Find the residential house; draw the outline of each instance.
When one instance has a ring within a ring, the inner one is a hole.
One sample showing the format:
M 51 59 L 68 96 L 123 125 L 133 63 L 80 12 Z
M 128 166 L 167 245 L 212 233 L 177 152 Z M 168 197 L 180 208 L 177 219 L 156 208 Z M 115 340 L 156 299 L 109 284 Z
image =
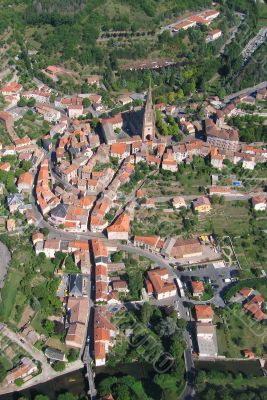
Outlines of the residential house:
M 251 200 L 252 206 L 254 210 L 259 211 L 265 211 L 267 207 L 267 202 L 265 197 L 261 195 L 258 195 L 251 198 Z
M 19 208 L 20 207 L 24 204 L 23 199 L 24 199 L 22 194 L 21 194 L 15 193 L 17 194 L 9 194 L 7 197 L 7 203 L 9 211 L 12 213 L 16 212 Z
M 194 200 L 193 199 L 192 206 L 193 204 L 193 209 L 198 212 L 201 213 L 209 212 L 211 209 L 211 205 L 210 200 L 206 197 L 203 196 L 198 198 Z
M 83 106 L 81 105 L 72 105 L 68 106 L 68 116 L 71 118 L 76 118 L 83 115 Z
M 122 280 L 116 280 L 112 282 L 112 286 L 113 290 L 118 292 L 121 293 L 128 293 L 129 291 L 128 286 L 126 281 Z
M 96 367 L 100 366 L 105 365 L 106 361 L 106 355 L 108 354 L 109 348 L 113 346 L 115 338 L 118 332 L 118 330 L 115 325 L 111 323 L 111 315 L 105 307 L 95 307 L 94 324 L 94 332 L 93 336 L 94 340 L 94 355 L 95 363 Z
M 38 371 L 38 366 L 32 360 L 27 357 L 23 357 L 21 360 L 19 365 L 11 370 L 7 375 L 6 378 L 8 384 L 12 384 L 13 383 L 18 379 L 28 379 L 33 376 L 32 375 Z
M 21 192 L 25 192 L 29 193 L 32 191 L 33 187 L 33 176 L 30 172 L 26 172 L 19 176 L 17 183 L 18 191 Z
M 109 240 L 115 239 L 124 240 L 128 240 L 129 236 L 130 228 L 130 218 L 128 214 L 129 213 L 124 212 L 119 215 L 119 216 L 107 229 L 107 235 Z
M 216 330 L 216 326 L 212 324 L 208 323 L 198 323 L 196 326 L 197 333 L 198 351 L 199 357 L 211 357 L 209 358 L 217 357 L 218 353 L 218 348 Z
M 19 94 L 22 90 L 22 85 L 16 82 L 11 82 L 1 87 L 0 91 L 3 96 L 19 95 Z
M 135 236 L 134 239 L 134 246 L 137 247 L 143 248 L 154 253 L 158 253 L 163 248 L 164 242 L 165 241 L 161 240 L 160 236 L 150 235 L 152 236 Z
M 4 162 L 4 163 L 0 165 L 0 171 L 2 171 L 9 172 L 11 167 L 11 164 L 8 162 Z
M 10 232 L 15 231 L 16 227 L 16 220 L 14 219 L 9 218 L 8 220 L 7 218 L 6 225 L 7 231 Z
M 162 160 L 161 168 L 164 170 L 167 170 L 173 172 L 177 172 L 178 170 L 177 162 L 175 161 L 174 157 L 173 152 L 168 150 L 167 153 L 164 154 Z
M 202 281 L 191 281 L 191 283 L 192 293 L 194 297 L 199 297 L 203 295 L 204 293 L 204 285 Z
M 87 298 L 82 298 L 68 297 L 67 312 L 68 321 L 70 325 L 67 333 L 66 340 L 66 344 L 71 347 L 82 348 L 84 341 L 86 337 L 87 329 L 87 323 L 89 307 L 89 302 Z
M 34 232 L 32 235 L 32 241 L 35 246 L 37 244 L 35 243 L 42 242 L 44 241 L 44 237 L 43 233 L 39 232 Z
M 210 42 L 215 40 L 221 37 L 222 35 L 222 31 L 219 29 L 214 29 L 210 31 L 209 30 L 208 35 L 206 39 L 206 42 Z
M 49 122 L 57 122 L 61 117 L 61 112 L 55 109 L 50 106 L 40 103 L 36 103 L 35 108 L 37 112 L 43 116 L 44 120 L 48 121 Z
M 167 269 L 165 268 L 156 268 L 151 270 L 147 271 L 148 276 L 148 280 L 146 280 L 146 287 L 148 295 L 154 294 L 153 295 L 159 300 L 177 295 L 176 286 L 173 282 L 169 282 L 169 274 Z
M 195 134 L 195 128 L 193 124 L 189 121 L 180 121 L 181 126 L 183 131 L 187 133 L 188 134 Z
M 207 142 L 213 147 L 223 150 L 237 151 L 237 150 L 239 143 L 239 135 L 237 131 L 229 127 L 229 129 L 226 129 L 218 127 L 211 119 L 206 119 L 205 124 L 206 130 Z
M 113 157 L 119 158 L 119 160 L 123 160 L 124 159 L 130 155 L 130 145 L 128 145 L 125 143 L 113 143 L 111 146 L 110 151 L 110 155 Z
M 187 206 L 184 198 L 180 196 L 177 196 L 173 198 L 172 201 L 173 208 L 178 209 L 183 208 L 181 207 L 185 207 L 186 208 Z
M 93 85 L 100 86 L 100 83 L 102 79 L 103 78 L 99 75 L 92 75 L 86 78 L 86 83 L 87 81 L 88 85 Z
M 215 195 L 221 195 L 223 196 L 231 194 L 231 189 L 227 187 L 221 186 L 213 186 L 209 188 L 208 187 L 208 191 L 210 196 Z
M 195 316 L 197 321 L 203 323 L 212 323 L 213 317 L 214 317 L 214 313 L 210 304 L 199 304 L 195 305 Z
M 165 242 L 164 251 L 164 253 L 171 257 L 178 259 L 187 258 L 197 257 L 202 256 L 203 252 L 203 250 L 202 246 L 198 240 L 196 239 L 174 239 L 172 240 L 170 239 Z
M 70 297 L 82 297 L 83 295 L 83 275 L 81 274 L 69 274 L 68 285 L 68 292 Z
M 45 253 L 46 257 L 50 258 L 54 258 L 56 252 L 60 251 L 60 240 L 56 239 L 47 239 L 44 244 L 43 251 Z

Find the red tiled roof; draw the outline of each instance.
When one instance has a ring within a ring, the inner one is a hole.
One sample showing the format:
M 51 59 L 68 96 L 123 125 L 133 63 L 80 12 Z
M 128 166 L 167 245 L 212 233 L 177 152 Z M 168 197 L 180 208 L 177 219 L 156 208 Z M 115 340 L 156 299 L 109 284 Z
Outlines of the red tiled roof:
M 196 318 L 197 320 L 206 319 L 212 319 L 214 315 L 214 313 L 212 309 L 211 305 L 207 304 L 198 304 L 200 305 L 195 305 Z

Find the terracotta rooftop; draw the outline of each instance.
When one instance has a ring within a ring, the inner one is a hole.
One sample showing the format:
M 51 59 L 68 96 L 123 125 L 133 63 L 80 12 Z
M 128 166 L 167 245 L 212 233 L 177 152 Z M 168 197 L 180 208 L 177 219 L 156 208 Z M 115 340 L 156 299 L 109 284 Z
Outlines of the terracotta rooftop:
M 196 318 L 197 320 L 206 319 L 213 319 L 214 313 L 212 309 L 211 305 L 207 304 L 197 304 L 199 305 L 195 305 Z

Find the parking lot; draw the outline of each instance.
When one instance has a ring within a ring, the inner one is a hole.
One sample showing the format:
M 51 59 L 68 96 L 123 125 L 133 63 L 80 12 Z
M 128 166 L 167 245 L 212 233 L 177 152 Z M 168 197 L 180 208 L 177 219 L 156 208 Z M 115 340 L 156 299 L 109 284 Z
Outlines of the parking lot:
M 267 35 L 267 27 L 263 27 L 265 28 L 261 28 L 257 35 L 249 41 L 249 42 L 242 52 L 243 60 L 245 62 L 247 62 L 253 53 L 266 41 Z

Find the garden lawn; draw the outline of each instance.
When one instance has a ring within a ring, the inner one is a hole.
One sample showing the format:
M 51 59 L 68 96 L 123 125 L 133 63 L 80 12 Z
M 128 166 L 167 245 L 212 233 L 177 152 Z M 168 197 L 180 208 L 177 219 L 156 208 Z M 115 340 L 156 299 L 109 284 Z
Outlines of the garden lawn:
M 169 213 L 165 212 L 161 209 L 146 209 L 141 207 L 136 213 L 135 218 L 131 225 L 131 231 L 132 235 L 141 235 L 145 234 L 150 235 L 159 235 L 162 237 L 170 236 L 179 234 L 182 227 L 181 218 L 178 212 L 171 212 Z
M 39 333 L 41 334 L 45 334 L 47 333 L 43 327 L 42 324 L 42 320 L 46 318 L 47 317 L 42 314 L 41 310 L 37 311 L 37 312 L 32 320 L 31 324 L 34 329 Z
M 236 235 L 244 234 L 249 232 L 249 221 L 250 217 L 249 210 L 247 204 L 242 205 L 238 205 L 234 202 L 225 201 L 225 204 L 213 206 L 212 211 L 208 214 L 199 216 L 199 226 L 200 230 L 199 233 L 207 232 L 212 230 L 219 236 L 227 234 L 235 236 Z
M 256 353 L 256 355 L 260 355 L 265 352 L 263 346 L 266 340 L 267 328 L 255 321 L 248 315 L 241 311 L 235 311 L 229 308 L 223 312 L 225 323 L 221 326 L 222 318 L 216 316 L 216 323 L 220 322 L 217 326 L 217 335 L 219 355 L 225 355 L 229 358 L 240 357 L 242 356 L 242 350 L 249 349 Z M 228 328 L 224 327 L 228 326 Z
M 3 321 L 8 321 L 11 315 L 13 308 L 15 304 L 15 301 L 20 282 L 23 276 L 21 272 L 17 270 L 12 270 L 7 276 L 6 281 L 4 287 L 1 291 L 1 307 L 2 311 L 1 314 Z
M 10 370 L 11 368 L 12 370 L 13 364 L 5 355 L 1 354 L 0 357 L 0 364 L 2 364 L 6 371 Z

